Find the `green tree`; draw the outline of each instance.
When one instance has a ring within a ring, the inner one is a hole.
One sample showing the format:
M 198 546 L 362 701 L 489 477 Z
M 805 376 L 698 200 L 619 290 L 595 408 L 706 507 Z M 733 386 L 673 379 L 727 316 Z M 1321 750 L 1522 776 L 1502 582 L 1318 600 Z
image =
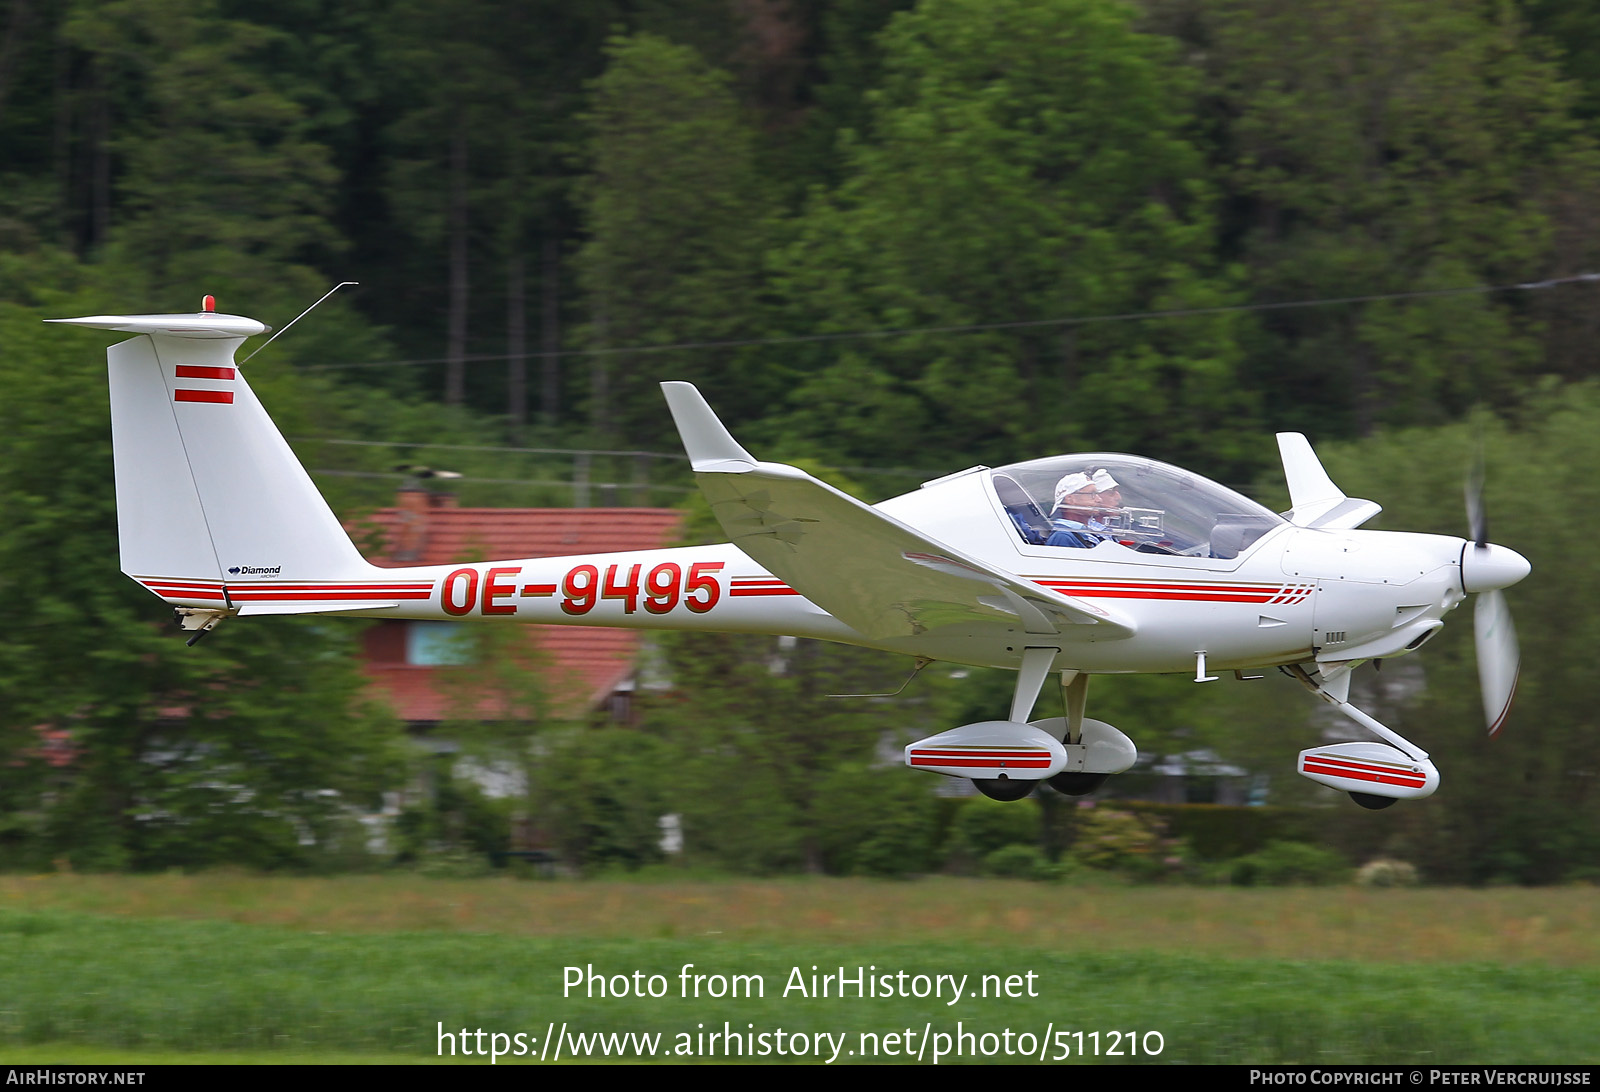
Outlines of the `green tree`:
M 102 337 L 42 325 L 40 312 L 7 303 L 0 309 L 0 567 L 0 790 L 5 814 L 23 819 L 11 846 L 16 864 L 62 857 L 87 867 L 241 864 L 264 866 L 305 865 L 350 848 L 353 814 L 374 810 L 380 792 L 396 784 L 402 768 L 394 720 L 369 704 L 353 656 L 357 626 L 306 619 L 236 620 L 190 649 L 164 607 L 119 572 Z M 58 297 L 54 314 L 83 312 Z
M 725 75 L 710 68 L 690 49 L 644 34 L 611 41 L 606 72 L 596 83 L 588 114 L 588 171 L 578 199 L 588 236 L 575 261 L 589 317 L 582 343 L 594 349 L 735 338 L 760 331 L 751 321 L 761 310 L 761 266 L 773 204 L 756 167 L 755 130 L 744 120 Z M 666 377 L 714 382 L 737 418 L 763 402 L 769 383 L 746 354 L 698 351 L 690 353 L 638 355 L 604 353 L 590 357 L 589 420 L 598 437 L 628 436 L 631 442 L 661 442 L 666 436 L 655 380 Z
M 502 782 L 501 794 L 513 800 L 510 818 L 512 826 L 534 823 L 539 811 L 536 784 L 541 781 L 542 737 L 557 723 L 560 711 L 550 683 L 552 667 L 528 627 L 512 624 L 457 624 L 453 634 L 456 664 L 438 668 L 437 679 L 448 700 L 448 718 L 440 730 L 458 747 L 454 775 L 458 779 L 480 775 Z
M 420 0 L 403 0 L 395 5 L 382 38 L 381 60 L 402 77 L 390 88 L 395 118 L 388 128 L 386 196 L 406 236 L 423 246 L 423 260 L 406 262 L 407 270 L 432 288 L 424 293 L 398 285 L 413 301 L 429 301 L 425 321 L 434 326 L 440 288 L 445 293 L 443 401 L 453 405 L 468 400 L 508 412 L 516 429 L 528 415 L 526 360 L 516 355 L 509 370 L 477 368 L 469 385 L 468 357 L 474 348 L 519 354 L 525 351 L 527 253 L 538 252 L 543 299 L 540 315 L 548 351 L 559 318 L 554 279 L 559 247 L 568 234 L 570 167 L 582 82 L 599 71 L 600 42 L 613 12 L 609 4 L 572 5 L 475 0 L 446 9 Z M 540 396 L 548 404 L 559 392 L 547 377 Z
M 672 810 L 682 816 L 686 856 L 742 871 L 847 871 L 857 865 L 882 872 L 880 845 L 863 860 L 856 851 L 880 833 L 924 859 L 927 847 L 911 832 L 884 833 L 888 813 L 903 807 L 918 813 L 920 804 L 905 797 L 906 783 L 887 784 L 869 768 L 880 762 L 895 764 L 910 731 L 931 734 L 926 722 L 939 716 L 937 704 L 904 699 L 891 703 L 830 698 L 829 694 L 889 691 L 901 680 L 902 658 L 803 639 L 787 647 L 768 638 L 753 640 L 746 635 L 682 634 L 668 645 L 675 691 L 648 705 L 640 728 L 671 743 L 682 756 L 662 773 Z M 911 791 L 931 793 L 931 779 L 922 778 Z
M 568 865 L 579 869 L 636 868 L 663 859 L 661 818 L 671 812 L 671 780 L 681 754 L 674 740 L 631 728 L 574 726 L 549 734 L 533 774 L 533 806 L 539 828 Z
M 1201 156 L 1188 138 L 1190 83 L 1170 41 L 1135 31 L 1132 10 L 1111 2 L 998 3 L 940 0 L 896 16 L 883 36 L 884 82 L 871 96 L 871 123 L 846 146 L 846 178 L 836 190 L 818 196 L 778 261 L 793 330 L 804 333 L 1047 320 L 1229 302 L 1223 283 L 1207 266 L 1215 234 Z M 1204 449 L 1224 467 L 1254 460 L 1254 396 L 1236 382 L 1238 351 L 1230 318 L 999 330 L 955 336 L 939 332 L 818 346 L 788 356 L 796 386 L 790 430 L 806 443 L 864 461 L 922 464 L 929 448 L 1000 462 L 1045 450 L 1113 445 L 1181 459 Z
M 1417 0 L 1379 4 L 1350 0 L 1310 5 L 1261 0 L 1232 0 L 1193 8 L 1220 173 L 1231 211 L 1229 235 L 1263 302 L 1436 290 L 1538 279 L 1555 272 L 1579 272 L 1593 251 L 1555 245 L 1557 220 L 1574 191 L 1593 192 L 1593 159 L 1588 140 L 1571 114 L 1575 91 L 1522 32 L 1511 6 Z M 1519 378 L 1543 369 L 1534 304 L 1503 294 L 1383 301 L 1362 306 L 1283 310 L 1265 316 L 1245 381 L 1268 392 L 1274 416 L 1308 431 L 1370 434 L 1377 425 L 1448 421 L 1481 400 L 1502 404 L 1514 399 Z
M 326 147 L 310 135 L 307 113 L 296 91 L 251 61 L 274 44 L 276 32 L 259 24 L 223 16 L 213 2 L 179 5 L 160 0 L 119 0 L 76 5 L 63 30 L 68 40 L 91 55 L 118 96 L 111 145 L 117 164 L 118 214 L 114 225 L 117 241 L 135 255 L 154 288 L 184 283 L 219 253 L 235 265 L 252 261 L 282 262 L 305 256 L 308 248 L 336 241 L 328 223 L 329 193 L 336 178 Z

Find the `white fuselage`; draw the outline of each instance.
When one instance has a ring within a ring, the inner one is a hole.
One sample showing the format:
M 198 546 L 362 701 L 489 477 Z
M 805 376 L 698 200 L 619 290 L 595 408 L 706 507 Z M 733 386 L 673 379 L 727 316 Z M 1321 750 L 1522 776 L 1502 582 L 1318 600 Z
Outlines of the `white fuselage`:
M 1276 526 L 1232 559 L 1139 553 L 1109 540 L 1089 549 L 1029 545 L 1014 534 L 984 473 L 972 471 L 877 505 L 879 510 L 960 550 L 1055 591 L 1108 608 L 1134 625 L 1133 637 L 1055 641 L 1015 630 L 943 626 L 909 637 L 869 640 L 803 597 L 732 544 L 388 569 L 370 568 L 363 577 L 321 583 L 245 572 L 221 582 L 135 577 L 178 606 L 236 606 L 243 615 L 323 608 L 333 613 L 412 619 L 498 619 L 528 623 L 781 634 L 844 642 L 950 662 L 1016 668 L 1026 647 L 1060 644 L 1060 666 L 1092 673 L 1191 672 L 1202 651 L 1210 669 L 1234 669 L 1318 660 L 1328 662 L 1389 656 L 1417 647 L 1464 598 L 1460 568 L 1462 540 L 1431 535 Z

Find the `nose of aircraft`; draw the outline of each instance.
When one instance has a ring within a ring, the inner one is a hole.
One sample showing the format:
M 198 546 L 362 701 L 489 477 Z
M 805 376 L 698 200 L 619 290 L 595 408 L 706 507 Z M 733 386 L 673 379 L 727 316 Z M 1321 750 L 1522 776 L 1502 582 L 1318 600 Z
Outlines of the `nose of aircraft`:
M 1531 570 L 1530 564 L 1522 555 L 1506 547 L 1493 544 L 1478 545 L 1469 541 L 1464 544 L 1461 559 L 1462 584 L 1464 592 L 1477 593 L 1510 587 L 1525 578 Z

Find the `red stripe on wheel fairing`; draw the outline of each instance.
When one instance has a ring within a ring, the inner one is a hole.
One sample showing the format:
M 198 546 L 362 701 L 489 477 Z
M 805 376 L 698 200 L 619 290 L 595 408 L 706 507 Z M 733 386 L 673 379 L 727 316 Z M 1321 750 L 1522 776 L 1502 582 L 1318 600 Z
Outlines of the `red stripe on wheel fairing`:
M 177 365 L 175 371 L 176 376 L 180 378 L 195 378 L 225 380 L 233 380 L 236 375 L 235 369 L 230 367 L 197 366 L 193 365 Z
M 1351 763 L 1331 761 L 1308 757 L 1302 767 L 1303 772 L 1335 776 L 1352 780 L 1417 788 L 1425 787 L 1426 780 L 1422 775 L 1391 768 L 1359 766 Z
M 958 759 L 935 757 L 923 757 L 913 754 L 910 766 L 932 766 L 979 769 L 1047 769 L 1050 764 L 1049 760 L 1028 760 L 993 758 L 989 759 L 968 758 Z
M 1376 784 L 1393 785 L 1398 787 L 1421 788 L 1425 787 L 1425 781 L 1351 770 L 1324 768 L 1307 762 L 1304 772 Z
M 913 751 L 913 755 L 940 756 L 1003 756 L 1012 755 L 1030 758 L 1049 757 L 1049 751 L 1035 748 L 1027 749 L 1017 749 L 1002 747 L 990 747 L 986 748 L 919 748 Z
M 230 391 L 200 390 L 193 389 L 176 389 L 174 393 L 174 401 L 180 402 L 226 404 L 232 404 L 234 400 L 234 394 Z

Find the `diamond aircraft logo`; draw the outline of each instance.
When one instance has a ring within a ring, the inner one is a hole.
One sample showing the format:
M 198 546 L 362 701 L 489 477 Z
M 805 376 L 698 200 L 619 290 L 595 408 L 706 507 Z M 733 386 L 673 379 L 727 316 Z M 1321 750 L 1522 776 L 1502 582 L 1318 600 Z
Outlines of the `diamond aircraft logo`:
M 281 565 L 269 567 L 251 566 L 247 565 L 231 567 L 228 571 L 231 575 L 281 575 Z

